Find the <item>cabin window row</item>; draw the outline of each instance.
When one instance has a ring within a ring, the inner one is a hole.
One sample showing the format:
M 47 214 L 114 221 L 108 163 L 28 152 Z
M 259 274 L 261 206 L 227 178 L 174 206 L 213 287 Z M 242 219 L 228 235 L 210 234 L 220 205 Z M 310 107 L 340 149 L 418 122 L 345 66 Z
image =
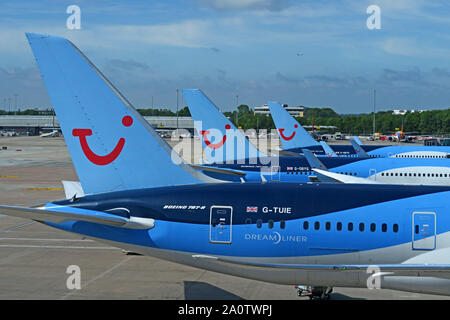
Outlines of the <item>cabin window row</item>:
M 446 174 L 439 173 L 441 174 L 429 173 L 396 173 L 390 172 L 392 173 L 387 172 L 383 172 L 382 171 L 381 176 L 398 176 L 403 177 L 401 176 L 410 177 L 448 177 L 449 175 L 445 173 Z
M 262 219 L 258 219 L 257 218 L 256 223 L 257 228 L 262 228 L 263 223 Z M 274 227 L 275 222 L 272 220 L 268 220 L 267 223 L 268 228 L 271 229 Z M 281 229 L 285 229 L 286 225 L 286 221 L 284 220 L 280 220 L 280 227 Z M 252 219 L 248 218 L 245 221 L 246 224 L 252 224 Z
M 447 155 L 443 156 L 445 155 L 439 156 L 441 155 L 397 155 L 394 157 L 401 158 L 449 158 L 449 156 Z
M 342 231 L 345 229 L 348 231 L 353 231 L 356 227 L 360 232 L 364 232 L 366 229 L 366 224 L 364 223 L 354 224 L 353 222 L 349 222 L 345 224 L 341 222 L 337 222 L 335 227 L 337 231 Z M 303 230 L 309 230 L 310 227 L 314 230 L 321 230 L 321 224 L 319 221 L 315 221 L 311 226 L 310 225 L 309 221 L 303 221 Z M 378 229 L 376 223 L 370 223 L 367 229 L 374 233 Z M 331 231 L 332 227 L 332 223 L 328 221 L 324 223 L 324 230 Z M 382 223 L 380 227 L 381 232 L 388 232 L 388 223 Z M 391 230 L 396 234 L 399 230 L 399 224 L 393 224 Z
M 315 173 L 311 171 L 288 171 L 285 173 L 294 175 L 302 174 L 311 175 Z M 337 173 L 345 175 L 357 176 L 357 173 L 355 172 L 337 172 Z

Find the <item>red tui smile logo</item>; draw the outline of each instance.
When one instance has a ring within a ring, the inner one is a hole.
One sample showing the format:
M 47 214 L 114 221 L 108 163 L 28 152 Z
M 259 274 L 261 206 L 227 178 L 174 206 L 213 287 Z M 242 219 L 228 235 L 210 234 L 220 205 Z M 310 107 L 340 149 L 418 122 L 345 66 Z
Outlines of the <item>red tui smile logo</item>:
M 72 134 L 75 137 L 79 137 L 81 147 L 84 153 L 88 160 L 97 165 L 105 165 L 109 164 L 115 160 L 120 154 L 124 146 L 125 142 L 125 138 L 120 138 L 116 146 L 109 154 L 102 156 L 95 154 L 90 148 L 87 141 L 86 137 L 92 135 L 92 129 L 73 129 Z M 133 122 L 133 118 L 129 116 L 124 116 L 122 119 L 122 124 L 127 127 L 131 126 Z
M 202 130 L 200 132 L 203 137 L 204 143 L 205 141 L 206 146 L 212 149 L 217 149 L 223 146 L 226 140 L 226 134 L 224 135 L 223 136 L 222 140 L 217 143 L 211 143 L 207 137 L 207 135 L 211 132 L 208 130 Z M 231 127 L 228 123 L 225 127 L 226 130 L 229 130 Z
M 281 137 L 285 140 L 287 141 L 291 140 L 295 135 L 296 133 L 295 129 L 293 132 L 291 136 L 287 137 L 283 133 L 285 129 L 278 129 Z M 296 124 L 293 126 L 296 128 L 298 128 L 298 125 Z

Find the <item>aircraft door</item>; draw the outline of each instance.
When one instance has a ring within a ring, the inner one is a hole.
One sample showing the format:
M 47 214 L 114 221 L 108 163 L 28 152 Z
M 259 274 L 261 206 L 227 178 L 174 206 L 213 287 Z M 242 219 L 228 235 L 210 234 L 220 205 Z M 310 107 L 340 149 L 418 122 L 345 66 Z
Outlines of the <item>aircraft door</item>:
M 376 173 L 377 173 L 376 169 L 373 168 L 369 170 L 369 178 L 373 180 L 376 180 Z
M 233 208 L 230 206 L 211 206 L 210 211 L 210 243 L 217 243 L 230 244 L 232 241 L 232 214 Z
M 413 212 L 412 237 L 412 246 L 413 250 L 432 250 L 436 248 L 436 212 Z

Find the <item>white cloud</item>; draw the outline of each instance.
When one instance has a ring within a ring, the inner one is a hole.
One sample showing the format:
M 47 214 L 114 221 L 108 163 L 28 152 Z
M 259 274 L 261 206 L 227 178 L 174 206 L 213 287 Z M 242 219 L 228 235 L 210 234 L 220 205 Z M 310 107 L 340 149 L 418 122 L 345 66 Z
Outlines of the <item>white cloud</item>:
M 422 54 L 421 47 L 417 45 L 416 41 L 412 39 L 402 38 L 388 38 L 382 43 L 382 47 L 384 51 L 391 54 L 407 56 L 418 56 Z

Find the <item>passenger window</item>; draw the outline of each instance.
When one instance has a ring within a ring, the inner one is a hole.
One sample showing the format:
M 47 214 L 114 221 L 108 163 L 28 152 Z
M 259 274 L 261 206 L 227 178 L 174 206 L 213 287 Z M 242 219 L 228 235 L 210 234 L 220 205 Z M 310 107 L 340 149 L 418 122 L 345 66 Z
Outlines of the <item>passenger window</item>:
M 325 227 L 328 232 L 331 228 L 331 222 L 326 222 L 326 226 Z
M 247 224 L 252 224 L 252 219 L 248 218 L 245 220 L 246 225 Z
M 281 229 L 285 229 L 285 224 L 286 224 L 285 220 L 281 220 L 280 223 L 280 227 Z
M 371 232 L 375 232 L 376 230 L 376 224 L 375 223 L 371 223 L 370 228 Z
M 341 231 L 342 229 L 342 223 L 340 222 L 338 222 L 336 227 L 338 231 Z
M 388 224 L 384 223 L 382 225 L 382 232 L 387 232 L 387 225 Z
M 359 229 L 362 233 L 363 232 L 365 227 L 364 224 L 365 223 L 360 223 L 359 225 Z
M 320 224 L 317 220 L 314 224 L 314 228 L 315 230 L 319 230 L 320 228 Z
M 304 221 L 303 224 L 303 228 L 304 230 L 308 230 L 309 226 L 309 225 L 308 221 Z
M 353 223 L 349 222 L 351 223 L 348 223 L 348 231 L 353 231 Z
M 256 222 L 257 228 L 261 228 L 262 226 L 262 220 L 260 219 L 259 218 Z
M 274 221 L 273 220 L 269 220 L 268 223 L 268 228 L 271 229 L 272 229 L 274 225 Z
M 399 228 L 398 224 L 394 224 L 393 227 L 393 232 L 397 233 L 399 229 Z

